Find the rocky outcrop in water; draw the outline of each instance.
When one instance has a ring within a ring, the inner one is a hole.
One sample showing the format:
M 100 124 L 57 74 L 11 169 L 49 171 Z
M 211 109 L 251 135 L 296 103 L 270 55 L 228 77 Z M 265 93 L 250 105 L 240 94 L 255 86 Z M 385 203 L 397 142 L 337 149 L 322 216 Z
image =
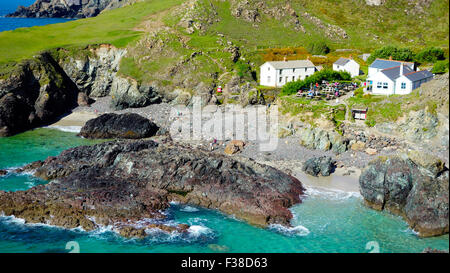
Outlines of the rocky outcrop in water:
M 13 135 L 35 127 L 47 124 L 76 106 L 77 100 L 78 90 L 76 86 L 65 73 L 49 53 L 43 53 L 31 59 L 24 61 L 15 65 L 9 73 L 0 78 L 0 137 Z
M 101 11 L 120 7 L 127 3 L 133 1 L 127 0 L 36 0 L 36 2 L 29 7 L 19 6 L 16 12 L 6 15 L 9 17 L 22 17 L 63 18 L 84 18 L 97 16 Z
M 37 177 L 53 181 L 48 184 L 35 187 L 27 191 L 11 192 L 0 192 L 0 210 L 6 215 L 13 215 L 32 223 L 45 223 L 69 228 L 82 227 L 87 230 L 95 229 L 100 225 L 112 225 L 119 230 L 145 219 L 152 219 L 160 224 L 165 218 L 163 211 L 169 207 L 172 201 L 216 209 L 258 226 L 273 224 L 289 225 L 292 215 L 288 208 L 299 202 L 304 189 L 300 181 L 295 178 L 273 168 L 247 159 L 238 160 L 218 154 L 171 144 L 161 144 L 149 140 L 127 141 L 110 142 L 89 146 L 78 147 L 64 151 L 57 157 L 50 157 L 42 162 L 35 162 L 19 171 L 34 170 Z M 128 227 L 132 236 L 139 236 L 143 232 Z
M 432 156 L 417 152 L 411 152 L 407 155 L 386 157 L 381 157 L 371 162 L 362 173 L 359 179 L 361 193 L 368 205 L 373 208 L 379 210 L 387 210 L 401 215 L 406 219 L 410 226 L 422 236 L 434 236 L 448 233 L 449 229 L 449 171 L 440 160 Z
M 86 138 L 101 139 L 110 139 L 114 138 L 131 139 L 149 138 L 155 135 L 159 129 L 158 126 L 149 120 L 137 114 L 131 113 L 127 113 L 119 115 L 111 113 L 101 115 L 97 118 L 87 121 L 80 131 L 79 135 Z
M 302 171 L 303 171 L 308 174 L 316 177 L 320 175 L 323 176 L 328 176 L 334 171 L 336 163 L 331 157 L 324 156 L 322 157 L 318 157 L 309 159 L 303 163 Z

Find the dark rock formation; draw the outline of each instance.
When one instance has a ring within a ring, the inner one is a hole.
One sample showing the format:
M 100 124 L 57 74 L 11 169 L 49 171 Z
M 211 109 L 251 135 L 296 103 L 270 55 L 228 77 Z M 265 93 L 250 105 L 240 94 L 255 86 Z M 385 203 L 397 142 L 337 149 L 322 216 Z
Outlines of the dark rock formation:
M 429 247 L 425 249 L 424 249 L 422 253 L 449 253 L 449 251 L 447 250 L 443 250 L 433 249 Z
M 5 79 L 0 81 L 0 136 L 9 136 L 39 126 L 49 123 L 75 106 L 77 102 L 78 89 L 68 77 L 61 68 L 49 54 L 44 53 L 29 60 L 24 61 L 15 65 L 9 75 L 2 75 Z
M 335 167 L 335 163 L 336 163 L 331 157 L 323 156 L 324 157 L 312 158 L 306 161 L 303 165 L 302 170 L 306 173 L 313 176 L 319 176 L 319 174 L 322 176 L 328 176 L 334 171 Z
M 408 155 L 387 157 L 381 157 L 371 162 L 363 172 L 359 180 L 361 193 L 368 205 L 373 208 L 379 210 L 388 210 L 394 213 L 402 215 L 408 222 L 413 230 L 419 232 L 420 236 L 434 236 L 448 233 L 449 227 L 448 211 L 449 193 L 449 171 L 440 160 L 433 157 L 422 154 L 412 152 Z
M 104 114 L 94 119 L 89 120 L 83 127 L 80 132 L 79 135 L 86 138 L 103 139 L 115 138 L 130 139 L 137 139 L 150 137 L 155 135 L 159 129 L 159 127 L 151 121 L 137 114 L 133 113 L 118 114 L 111 113 L 107 114 Z
M 304 189 L 300 181 L 271 167 L 259 164 L 251 160 L 237 160 L 219 154 L 171 144 L 159 144 L 149 140 L 127 141 L 108 142 L 92 146 L 84 146 L 63 151 L 58 157 L 49 157 L 46 161 L 32 163 L 20 171 L 35 170 L 35 175 L 46 180 L 57 179 L 48 184 L 35 187 L 27 191 L 11 192 L 0 192 L 0 210 L 6 215 L 13 215 L 33 223 L 45 223 L 70 228 L 81 226 L 88 231 L 94 229 L 99 225 L 112 225 L 126 235 L 140 237 L 145 234 L 132 224 L 146 217 L 161 221 L 166 217 L 161 212 L 170 206 L 170 200 L 219 210 L 255 225 L 264 226 L 274 223 L 289 225 L 292 215 L 288 208 L 299 202 Z M 187 225 L 167 228 L 186 231 Z
M 8 172 L 5 170 L 0 170 L 0 176 L 3 176 L 7 174 Z
M 138 108 L 148 106 L 148 105 L 162 102 L 161 96 L 158 93 L 156 87 L 148 85 L 144 85 L 138 84 L 136 80 L 131 79 L 127 78 L 116 77 L 113 81 L 110 94 L 112 98 L 111 107 L 117 110 L 120 110 L 128 108 Z
M 98 15 L 102 10 L 120 7 L 131 0 L 58 0 L 37 0 L 34 4 L 29 7 L 19 6 L 16 12 L 6 15 L 9 17 L 37 17 L 52 18 L 50 17 L 59 18 L 79 18 L 92 17 Z

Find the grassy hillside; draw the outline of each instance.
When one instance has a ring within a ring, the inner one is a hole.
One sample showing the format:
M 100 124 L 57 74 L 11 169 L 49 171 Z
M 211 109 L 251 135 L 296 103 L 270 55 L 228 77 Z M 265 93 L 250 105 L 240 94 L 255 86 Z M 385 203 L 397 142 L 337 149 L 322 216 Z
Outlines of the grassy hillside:
M 20 28 L 12 31 L 0 32 L 0 62 L 14 61 L 29 57 L 40 51 L 51 48 L 103 43 L 110 43 L 119 47 L 125 46 L 130 42 L 140 38 L 141 32 L 132 29 L 141 22 L 148 16 L 156 13 L 175 5 L 179 5 L 184 0 L 148 0 L 133 5 L 105 12 L 97 17 L 84 19 L 63 23 L 38 27 L 24 28 Z
M 198 92 L 200 82 L 208 86 L 228 83 L 234 75 L 239 75 L 243 80 L 254 81 L 259 73 L 259 65 L 268 60 L 280 60 L 286 56 L 290 59 L 303 58 L 311 55 L 304 49 L 309 43 L 323 41 L 333 50 L 326 58 L 311 58 L 316 65 L 329 65 L 341 56 L 356 55 L 390 44 L 409 47 L 416 51 L 428 46 L 444 47 L 448 53 L 449 0 L 424 1 L 418 0 L 388 0 L 384 6 L 368 7 L 363 0 L 281 0 L 273 1 L 251 0 L 247 1 L 239 0 L 144 0 L 133 5 L 106 12 L 97 17 L 41 27 L 24 28 L 0 33 L 0 64 L 27 58 L 38 52 L 49 48 L 81 46 L 89 44 L 110 43 L 116 46 L 128 48 L 128 55 L 122 60 L 120 73 L 134 78 L 140 82 L 156 82 L 169 90 L 182 89 L 187 92 Z M 358 58 L 364 71 L 366 64 Z M 240 58 L 236 59 L 236 47 Z M 351 51 L 335 51 L 344 48 Z

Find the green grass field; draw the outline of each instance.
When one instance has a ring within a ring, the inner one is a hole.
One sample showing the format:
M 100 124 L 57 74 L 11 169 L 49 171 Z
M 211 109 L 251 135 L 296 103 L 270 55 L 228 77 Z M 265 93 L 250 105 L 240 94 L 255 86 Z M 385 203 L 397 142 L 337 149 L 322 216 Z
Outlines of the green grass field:
M 148 16 L 176 5 L 182 4 L 183 0 L 149 0 L 114 10 L 107 11 L 97 17 L 78 20 L 64 23 L 28 28 L 20 28 L 12 31 L 0 32 L 0 62 L 6 62 L 15 61 L 30 57 L 43 50 L 60 47 L 77 46 L 81 46 L 90 44 L 109 43 L 119 47 L 124 47 L 132 41 L 139 39 L 141 33 L 132 29 Z

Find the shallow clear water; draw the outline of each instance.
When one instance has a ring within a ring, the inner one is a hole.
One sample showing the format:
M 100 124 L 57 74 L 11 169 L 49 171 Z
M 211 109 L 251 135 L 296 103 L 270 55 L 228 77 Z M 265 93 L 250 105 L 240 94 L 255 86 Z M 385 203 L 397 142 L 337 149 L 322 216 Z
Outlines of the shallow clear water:
M 70 241 L 75 241 L 79 244 L 81 252 L 369 252 L 370 248 L 366 249 L 366 244 L 378 244 L 381 252 L 420 252 L 427 247 L 442 249 L 449 249 L 449 235 L 439 237 L 422 239 L 417 237 L 400 217 L 371 210 L 362 205 L 362 200 L 358 195 L 341 192 L 323 191 L 309 189 L 304 203 L 292 208 L 294 215 L 293 224 L 295 228 L 289 230 L 278 227 L 267 229 L 257 228 L 212 210 L 175 205 L 168 211 L 169 221 L 179 223 L 189 223 L 192 227 L 189 234 L 153 234 L 142 240 L 125 240 L 106 228 L 89 233 L 79 230 L 69 230 L 41 225 L 29 225 L 11 217 L 0 217 L 0 252 L 66 252 L 66 244 Z M 68 147 L 90 144 L 95 142 L 76 137 L 74 133 L 63 132 L 51 129 L 37 129 L 9 138 L 0 138 L 0 169 L 21 166 L 32 161 L 43 159 L 50 155 L 56 155 Z M 9 175 L 0 179 L 0 190 L 14 191 L 24 190 L 44 181 L 26 175 Z
M 12 30 L 23 27 L 41 26 L 51 24 L 66 22 L 71 19 L 55 18 L 9 18 L 3 17 L 7 14 L 11 13 L 15 11 L 19 5 L 26 6 L 33 4 L 36 0 L 0 0 L 0 32 L 3 31 Z

